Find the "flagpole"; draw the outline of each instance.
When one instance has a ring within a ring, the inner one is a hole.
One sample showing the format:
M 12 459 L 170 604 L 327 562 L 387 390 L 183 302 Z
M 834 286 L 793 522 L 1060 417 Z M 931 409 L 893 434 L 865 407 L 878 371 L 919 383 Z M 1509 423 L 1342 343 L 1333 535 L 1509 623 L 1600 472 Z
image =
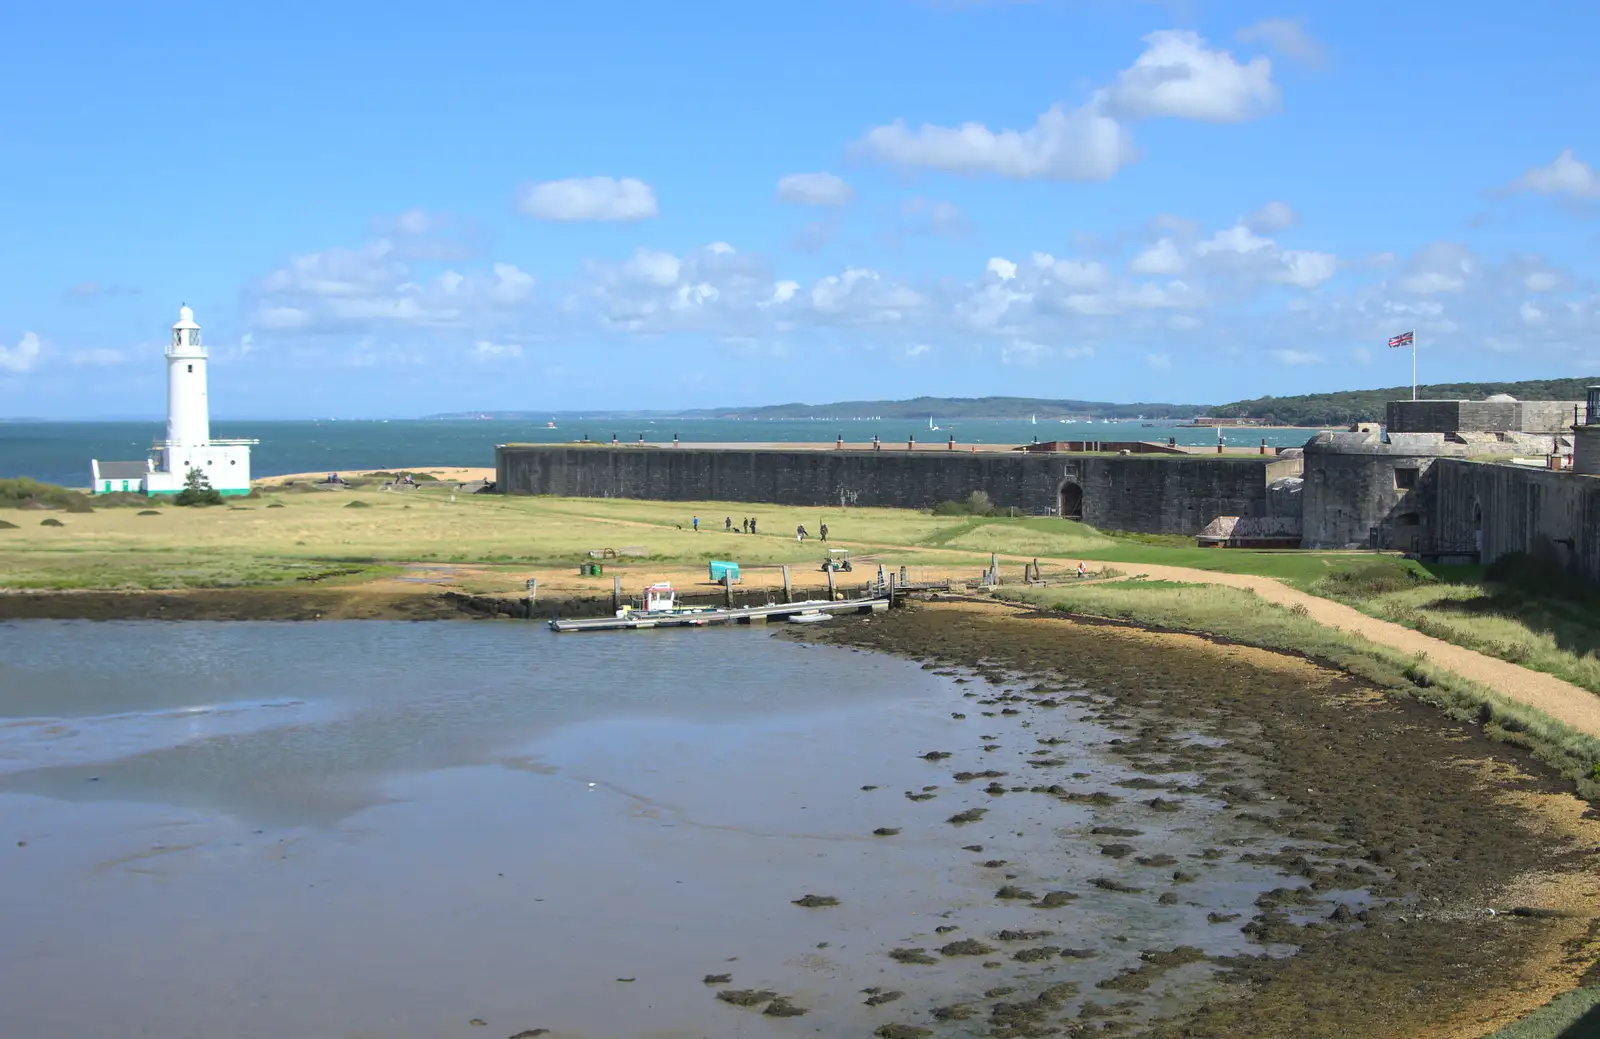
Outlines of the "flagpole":
M 1417 398 L 1417 343 L 1414 329 L 1412 335 L 1413 357 L 1413 393 L 1412 400 L 1416 402 Z

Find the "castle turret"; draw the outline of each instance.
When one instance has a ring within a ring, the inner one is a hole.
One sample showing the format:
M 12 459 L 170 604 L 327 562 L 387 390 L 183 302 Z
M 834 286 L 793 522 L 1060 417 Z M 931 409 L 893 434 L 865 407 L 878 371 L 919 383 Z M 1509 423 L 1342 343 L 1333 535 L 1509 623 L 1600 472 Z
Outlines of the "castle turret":
M 172 337 L 166 352 L 168 371 L 168 401 L 166 439 L 170 447 L 184 446 L 195 447 L 210 443 L 209 412 L 206 369 L 207 355 L 201 340 L 201 331 L 190 308 L 183 304 L 177 323 L 172 324 Z

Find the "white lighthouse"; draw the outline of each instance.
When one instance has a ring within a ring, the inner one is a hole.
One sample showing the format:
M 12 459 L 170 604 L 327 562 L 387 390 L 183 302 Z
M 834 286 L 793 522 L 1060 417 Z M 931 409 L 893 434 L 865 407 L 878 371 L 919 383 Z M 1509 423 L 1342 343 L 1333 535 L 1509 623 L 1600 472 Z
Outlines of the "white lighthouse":
M 250 493 L 250 447 L 260 441 L 249 439 L 213 439 L 210 433 L 207 382 L 207 354 L 192 310 L 184 304 L 171 330 L 171 338 L 164 355 L 167 365 L 167 418 L 165 439 L 153 444 L 150 458 L 141 463 L 91 461 L 94 493 L 123 491 L 170 495 L 183 489 L 191 470 L 203 472 L 210 486 L 226 496 Z
M 206 363 L 207 355 L 201 339 L 201 331 L 190 308 L 184 305 L 180 308 L 179 319 L 172 327 L 171 341 L 166 351 L 168 370 L 168 399 L 166 445 L 204 445 L 210 442 Z

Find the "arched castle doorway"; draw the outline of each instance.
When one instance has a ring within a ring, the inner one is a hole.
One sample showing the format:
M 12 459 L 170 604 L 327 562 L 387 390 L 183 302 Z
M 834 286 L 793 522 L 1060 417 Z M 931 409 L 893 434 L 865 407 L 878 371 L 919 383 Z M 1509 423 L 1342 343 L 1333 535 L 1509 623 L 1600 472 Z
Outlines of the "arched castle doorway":
M 1064 482 L 1059 491 L 1059 513 L 1063 518 L 1082 521 L 1083 516 L 1083 491 L 1081 486 L 1073 481 Z

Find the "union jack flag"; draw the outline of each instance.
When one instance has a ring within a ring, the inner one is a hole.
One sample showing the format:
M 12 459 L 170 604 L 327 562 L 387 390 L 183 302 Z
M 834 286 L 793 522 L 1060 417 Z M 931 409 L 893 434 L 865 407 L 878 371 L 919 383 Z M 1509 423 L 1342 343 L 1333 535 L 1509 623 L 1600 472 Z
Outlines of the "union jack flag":
M 1414 332 L 1410 331 L 1391 337 L 1388 341 L 1388 346 L 1394 348 L 1412 345 L 1414 341 Z

